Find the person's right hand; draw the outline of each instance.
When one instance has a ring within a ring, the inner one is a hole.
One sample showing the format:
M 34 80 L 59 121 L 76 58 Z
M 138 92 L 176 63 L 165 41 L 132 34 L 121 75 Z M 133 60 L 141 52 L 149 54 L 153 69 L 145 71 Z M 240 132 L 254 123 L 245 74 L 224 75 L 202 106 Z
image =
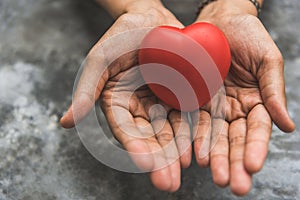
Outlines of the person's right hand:
M 100 99 L 101 106 L 110 127 L 115 137 L 125 148 L 130 153 L 133 160 L 139 167 L 150 172 L 150 177 L 154 185 L 159 189 L 172 192 L 177 190 L 180 185 L 180 175 L 181 167 L 188 167 L 191 161 L 191 149 L 190 132 L 188 122 L 187 115 L 174 110 L 164 104 L 154 96 L 147 86 L 138 87 L 143 82 L 139 70 L 134 68 L 137 64 L 137 50 L 129 52 L 124 51 L 124 49 L 136 49 L 139 45 L 138 40 L 139 35 L 134 30 L 146 27 L 155 27 L 161 25 L 184 27 L 174 16 L 159 3 L 155 1 L 141 1 L 136 1 L 128 6 L 127 13 L 120 16 L 112 26 L 92 49 L 87 57 L 82 75 L 74 95 L 72 105 L 60 121 L 62 126 L 66 128 L 71 128 L 86 116 L 93 107 L 96 100 Z M 135 156 L 135 153 L 144 153 L 144 156 Z M 117 36 L 124 33 L 124 37 Z M 123 40 L 116 41 L 118 38 Z

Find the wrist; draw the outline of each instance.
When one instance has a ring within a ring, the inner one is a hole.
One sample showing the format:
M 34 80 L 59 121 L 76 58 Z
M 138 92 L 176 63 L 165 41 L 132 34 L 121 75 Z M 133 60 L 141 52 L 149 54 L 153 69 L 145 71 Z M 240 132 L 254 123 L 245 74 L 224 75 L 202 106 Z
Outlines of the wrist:
M 160 0 L 134 0 L 136 1 L 132 1 L 132 3 L 128 4 L 124 13 L 128 14 L 132 14 L 135 16 L 143 16 L 148 22 L 152 23 L 153 26 L 160 25 L 168 25 L 177 27 L 181 27 L 183 26 L 173 14 L 162 4 Z
M 210 3 L 202 9 L 196 21 L 200 21 L 212 19 L 221 19 L 224 17 L 236 15 L 250 15 L 257 16 L 258 12 L 254 4 L 249 0 L 217 0 L 215 1 Z M 263 0 L 258 0 L 259 3 L 262 4 Z
M 105 8 L 113 18 L 117 18 L 124 14 L 129 13 L 146 13 L 150 10 L 155 10 L 159 11 L 163 13 L 167 12 L 167 10 L 163 5 L 160 0 L 96 0 L 99 4 Z

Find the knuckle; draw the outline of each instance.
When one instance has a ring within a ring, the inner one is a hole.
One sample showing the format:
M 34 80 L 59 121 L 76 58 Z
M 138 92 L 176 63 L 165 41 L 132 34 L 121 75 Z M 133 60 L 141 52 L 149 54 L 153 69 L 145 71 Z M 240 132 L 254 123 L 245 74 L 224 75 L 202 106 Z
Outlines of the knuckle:
M 228 139 L 229 139 L 227 135 L 220 133 L 216 134 L 213 134 L 212 139 L 212 141 L 215 141 L 216 143 L 225 144 L 223 143 L 227 144 L 228 143 Z
M 230 140 L 230 144 L 233 146 L 237 146 L 244 145 L 246 141 L 246 139 L 245 135 L 236 135 L 238 136 L 231 137 Z
M 211 139 L 210 136 L 201 134 L 198 134 L 195 138 L 193 142 L 196 143 L 200 143 L 198 144 L 203 145 L 203 143 L 210 142 Z
M 169 142 L 173 140 L 173 135 L 167 132 L 161 132 L 163 133 L 158 133 L 157 135 L 157 139 L 162 142 Z
M 177 136 L 176 134 L 176 142 L 181 144 L 185 144 L 185 146 L 189 146 L 191 143 L 191 139 L 189 135 L 182 134 L 178 134 Z

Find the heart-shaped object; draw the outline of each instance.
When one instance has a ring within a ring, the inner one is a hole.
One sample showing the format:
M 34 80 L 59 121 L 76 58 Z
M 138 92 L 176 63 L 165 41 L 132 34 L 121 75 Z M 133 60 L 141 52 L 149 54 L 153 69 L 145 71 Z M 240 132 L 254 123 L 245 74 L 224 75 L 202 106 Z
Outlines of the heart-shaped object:
M 183 29 L 167 26 L 162 26 L 155 28 L 148 33 L 141 44 L 139 52 L 139 65 L 141 73 L 146 83 L 156 96 L 168 105 L 176 109 L 188 112 L 195 110 L 209 102 L 211 98 L 215 95 L 222 85 L 229 71 L 231 61 L 230 48 L 227 40 L 223 32 L 213 25 L 205 22 L 198 22 Z

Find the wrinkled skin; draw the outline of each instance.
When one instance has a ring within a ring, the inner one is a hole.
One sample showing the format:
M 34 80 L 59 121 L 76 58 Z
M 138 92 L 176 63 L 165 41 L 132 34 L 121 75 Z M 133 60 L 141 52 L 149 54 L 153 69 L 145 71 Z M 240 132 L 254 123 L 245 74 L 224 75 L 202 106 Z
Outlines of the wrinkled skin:
M 101 106 L 113 133 L 116 138 L 125 148 L 131 155 L 136 164 L 141 168 L 148 171 L 153 184 L 159 189 L 172 192 L 177 190 L 180 186 L 180 179 L 181 167 L 188 167 L 191 161 L 191 146 L 190 131 L 186 113 L 181 113 L 165 105 L 155 97 L 148 87 L 144 86 L 135 90 L 137 85 L 142 81 L 140 72 L 134 68 L 137 64 L 137 52 L 133 51 L 125 54 L 113 62 L 108 68 L 101 72 L 101 77 L 98 84 L 99 77 L 95 77 L 95 73 L 101 65 L 98 63 L 105 63 L 105 59 L 98 54 L 101 50 L 101 43 L 113 36 L 126 31 L 144 27 L 155 27 L 161 25 L 167 25 L 184 27 L 170 12 L 162 13 L 155 10 L 150 10 L 146 13 L 126 14 L 121 16 L 93 48 L 88 55 L 84 70 L 75 93 L 72 106 L 61 121 L 61 124 L 65 127 L 72 127 L 84 117 L 92 107 L 97 99 L 100 98 Z M 137 156 L 133 153 L 144 153 L 146 156 Z M 129 102 L 129 106 L 127 106 L 127 101 L 128 95 L 132 95 Z M 167 149 L 164 149 L 164 145 L 168 145 Z M 109 57 L 109 52 L 106 52 L 106 56 Z M 176 134 L 178 139 L 173 139 Z M 179 159 L 179 154 L 183 155 Z M 167 112 L 167 119 L 165 119 L 166 113 Z
M 285 90 L 283 74 L 283 59 L 280 52 L 258 18 L 251 15 L 237 15 L 219 18 L 215 17 L 212 19 L 209 18 L 199 19 L 211 22 L 220 28 L 225 34 L 230 44 L 232 56 L 232 66 L 224 84 L 226 93 L 226 105 L 224 111 L 216 117 L 212 118 L 210 115 L 210 105 L 207 105 L 198 112 L 193 113 L 194 117 L 201 117 L 195 124 L 200 124 L 201 128 L 197 127 L 195 143 L 195 152 L 198 164 L 201 166 L 210 166 L 212 170 L 214 182 L 220 186 L 226 186 L 230 184 L 231 190 L 238 195 L 243 195 L 249 192 L 251 188 L 251 175 L 259 171 L 262 167 L 267 155 L 269 141 L 272 130 L 272 120 L 282 130 L 286 132 L 294 131 L 295 127 L 288 114 L 286 107 Z M 207 146 L 205 138 L 209 138 L 216 134 L 213 129 L 209 130 L 210 126 L 219 126 L 222 124 L 223 128 L 220 133 L 217 143 L 209 154 L 205 157 L 201 156 L 207 148 L 203 148 L 203 145 Z
M 96 100 L 100 99 L 102 109 L 114 135 L 121 144 L 127 149 L 135 163 L 142 169 L 149 171 L 150 178 L 157 189 L 173 192 L 180 188 L 180 179 L 181 167 L 189 167 L 192 152 L 190 133 L 192 132 L 195 139 L 194 145 L 197 161 L 200 166 L 211 166 L 214 182 L 221 187 L 229 184 L 234 193 L 240 195 L 246 194 L 250 190 L 251 184 L 251 175 L 261 169 L 267 153 L 267 147 L 271 132 L 272 120 L 283 130 L 288 132 L 294 130 L 294 125 L 286 112 L 283 73 L 283 62 L 280 52 L 258 19 L 249 15 L 218 19 L 205 18 L 200 21 L 208 21 L 219 27 L 226 35 L 231 46 L 232 56 L 232 66 L 229 74 L 225 82 L 225 93 L 216 96 L 213 101 L 217 101 L 220 96 L 225 95 L 225 109 L 212 116 L 210 103 L 199 110 L 191 113 L 193 130 L 190 130 L 187 114 L 172 109 L 158 100 L 146 86 L 135 90 L 137 85 L 142 81 L 139 72 L 134 68 L 137 63 L 137 52 L 126 53 L 104 69 L 106 58 L 98 54 L 101 50 L 101 44 L 113 36 L 126 31 L 144 27 L 155 27 L 161 25 L 169 25 L 179 27 L 184 27 L 168 10 L 159 11 L 155 9 L 150 9 L 142 13 L 127 13 L 118 18 L 114 24 L 92 49 L 88 55 L 84 70 L 74 96 L 72 105 L 61 121 L 62 126 L 69 128 L 80 122 L 92 108 Z M 138 156 L 134 153 L 144 153 L 144 156 Z M 109 57 L 110 51 L 104 54 Z M 117 47 L 111 46 L 111 51 Z M 124 45 L 129 40 L 124 40 Z

